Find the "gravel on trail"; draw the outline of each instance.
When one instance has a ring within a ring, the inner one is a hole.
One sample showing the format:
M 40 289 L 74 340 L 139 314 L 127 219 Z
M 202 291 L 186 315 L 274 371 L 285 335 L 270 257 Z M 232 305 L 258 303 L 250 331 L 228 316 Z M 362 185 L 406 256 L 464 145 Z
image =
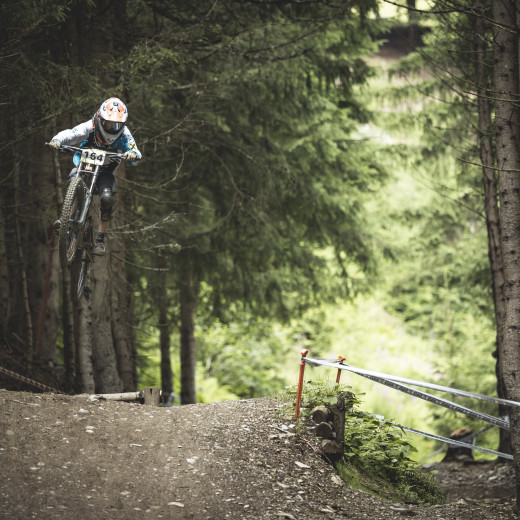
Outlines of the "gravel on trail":
M 130 402 L 94 401 L 85 395 L 38 394 L 0 390 L 0 518 L 16 519 L 170 519 L 219 520 L 232 519 L 311 520 L 318 519 L 381 520 L 413 517 L 417 520 L 506 520 L 517 518 L 513 512 L 514 482 L 511 463 L 438 464 L 428 467 L 438 471 L 436 478 L 450 492 L 448 504 L 436 506 L 386 502 L 344 485 L 330 464 L 321 456 L 317 438 L 310 431 L 296 434 L 292 417 L 283 414 L 283 403 L 269 398 L 169 407 L 152 407 Z

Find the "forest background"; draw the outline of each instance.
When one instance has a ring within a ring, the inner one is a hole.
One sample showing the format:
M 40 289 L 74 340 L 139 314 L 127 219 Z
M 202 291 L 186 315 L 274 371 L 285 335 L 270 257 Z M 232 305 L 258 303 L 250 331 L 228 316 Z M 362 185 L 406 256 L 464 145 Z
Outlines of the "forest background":
M 175 404 L 273 395 L 296 381 L 300 350 L 307 347 L 313 357 L 345 355 L 348 364 L 429 381 L 489 395 L 497 395 L 497 302 L 492 251 L 482 143 L 491 141 L 492 131 L 482 132 L 480 99 L 491 98 L 492 68 L 491 2 L 403 2 L 403 7 L 379 1 L 306 2 L 230 1 L 167 2 L 150 0 L 7 2 L 0 7 L 2 29 L 0 166 L 0 366 L 67 392 L 113 392 L 159 385 Z M 61 208 L 71 156 L 51 153 L 43 144 L 60 130 L 88 120 L 106 97 L 119 96 L 129 105 L 129 126 L 145 159 L 137 168 L 118 168 L 116 208 L 109 229 L 109 256 L 95 260 L 85 297 L 77 307 L 70 300 L 67 273 L 61 271 L 51 226 Z M 366 392 L 363 407 L 405 425 L 447 435 L 456 427 L 481 428 L 472 421 L 343 374 L 356 393 Z M 477 440 L 493 450 L 506 442 L 495 427 Z M 415 438 L 420 457 L 436 449 L 432 443 Z M 27 388 L 9 376 L 0 374 L 3 387 Z M 334 376 L 316 368 L 310 377 L 324 380 Z M 491 191 L 497 204 L 496 174 L 492 168 Z M 497 415 L 493 405 L 479 405 L 480 410 Z

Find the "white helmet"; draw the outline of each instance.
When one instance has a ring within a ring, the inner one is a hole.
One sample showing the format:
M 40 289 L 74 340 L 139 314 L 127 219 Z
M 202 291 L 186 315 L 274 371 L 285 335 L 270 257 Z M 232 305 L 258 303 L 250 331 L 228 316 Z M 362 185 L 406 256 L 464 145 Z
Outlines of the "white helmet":
M 128 116 L 128 112 L 125 104 L 120 99 L 113 97 L 104 101 L 94 116 L 94 127 L 97 140 L 102 144 L 109 145 L 116 141 L 123 132 Z

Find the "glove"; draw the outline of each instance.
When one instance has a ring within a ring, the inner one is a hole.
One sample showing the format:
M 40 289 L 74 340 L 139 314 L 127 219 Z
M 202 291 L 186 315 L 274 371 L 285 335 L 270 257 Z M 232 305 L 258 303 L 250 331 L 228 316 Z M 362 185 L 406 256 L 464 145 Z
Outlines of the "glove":
M 57 150 L 61 147 L 61 143 L 59 140 L 55 139 L 53 139 L 47 144 L 52 148 L 53 148 Z
M 123 157 L 125 160 L 132 161 L 136 160 L 137 158 L 138 157 L 136 152 L 132 151 L 128 151 L 124 153 Z

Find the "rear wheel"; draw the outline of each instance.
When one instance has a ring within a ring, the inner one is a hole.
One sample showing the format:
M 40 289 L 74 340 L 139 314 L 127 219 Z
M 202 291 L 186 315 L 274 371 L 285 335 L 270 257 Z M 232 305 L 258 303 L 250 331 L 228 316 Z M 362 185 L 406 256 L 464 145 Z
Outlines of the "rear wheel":
M 90 259 L 86 251 L 82 250 L 81 255 L 77 257 L 75 262 L 71 265 L 71 296 L 74 303 L 78 303 L 83 293 L 86 283 Z
M 75 260 L 78 249 L 78 243 L 80 236 L 81 229 L 78 223 L 84 205 L 86 188 L 82 179 L 78 177 L 72 177 L 65 197 L 60 220 L 59 249 L 60 259 L 63 267 L 71 265 Z

